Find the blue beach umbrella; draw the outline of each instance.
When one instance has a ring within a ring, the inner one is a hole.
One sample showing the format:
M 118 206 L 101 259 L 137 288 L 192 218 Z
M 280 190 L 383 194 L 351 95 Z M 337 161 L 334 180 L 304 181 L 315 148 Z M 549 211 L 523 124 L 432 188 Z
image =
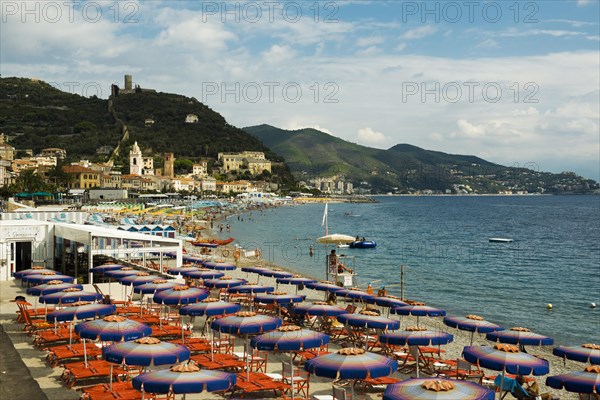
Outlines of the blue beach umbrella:
M 451 327 L 466 331 L 471 332 L 470 339 L 470 344 L 473 344 L 474 333 L 488 333 L 503 329 L 501 326 L 484 320 L 484 318 L 477 315 L 468 315 L 464 317 L 452 316 L 448 316 L 443 319 L 444 324 Z
M 110 278 L 119 279 L 126 276 L 132 275 L 136 275 L 140 271 L 130 267 L 125 267 L 120 269 L 114 270 L 105 271 L 103 276 L 106 276 Z
M 376 313 L 369 311 L 364 311 L 355 314 L 351 313 L 345 313 L 337 316 L 338 321 L 342 323 L 346 323 L 352 326 L 358 327 L 387 330 L 392 330 L 399 329 L 400 325 L 399 321 L 380 316 Z
M 363 291 L 356 289 L 343 289 L 341 290 L 336 292 L 336 295 L 340 297 L 344 297 L 362 301 L 372 300 L 375 296 L 364 291 Z
M 234 270 L 237 268 L 235 264 L 219 262 L 205 262 L 203 265 L 207 268 L 213 269 L 216 270 Z
M 370 304 L 375 304 L 379 306 L 390 307 L 399 307 L 408 306 L 409 304 L 403 301 L 399 298 L 394 297 L 390 296 L 379 296 L 375 297 L 366 299 L 366 302 Z
M 316 282 L 312 282 L 305 285 L 307 288 L 319 291 L 331 292 L 336 293 L 342 290 L 344 290 L 344 288 L 337 285 L 332 282 L 318 281 Z
M 276 280 L 277 284 L 288 284 L 296 286 L 296 295 L 298 292 L 298 288 L 302 285 L 307 285 L 305 284 L 316 282 L 316 280 L 309 278 L 304 277 L 301 275 L 293 275 L 290 277 L 278 277 Z
M 494 391 L 486 388 L 476 383 L 466 381 L 436 377 L 434 378 L 411 378 L 388 386 L 383 394 L 383 400 L 482 400 L 494 400 Z
M 58 274 L 52 270 L 52 273 L 49 272 L 37 274 L 32 274 L 26 275 L 22 277 L 22 281 L 32 285 L 37 285 L 46 283 L 51 281 L 58 280 L 67 283 L 74 283 L 74 277 L 66 275 Z
M 554 341 L 552 338 L 532 332 L 529 329 L 520 327 L 515 327 L 505 330 L 499 330 L 488 333 L 485 337 L 490 341 L 520 345 L 529 345 L 542 346 L 553 345 Z
M 198 288 L 190 288 L 189 286 L 182 285 L 169 289 L 160 291 L 155 293 L 153 299 L 156 303 L 168 305 L 184 305 L 198 302 L 208 297 L 209 293 L 207 290 Z
M 212 298 L 208 298 L 200 302 L 184 306 L 179 309 L 180 315 L 197 316 L 205 316 L 209 317 L 226 315 L 234 313 L 240 310 L 242 308 L 239 304 L 221 301 Z
M 236 381 L 236 374 L 214 370 L 201 370 L 196 366 L 192 364 L 179 364 L 169 369 L 143 373 L 133 378 L 132 383 L 133 387 L 142 391 L 142 397 L 145 392 L 161 394 L 180 394 L 222 391 L 227 391 L 235 385 Z
M 136 273 L 138 274 L 125 276 L 119 279 L 119 284 L 126 286 L 137 286 L 152 282 L 156 280 L 161 279 L 161 277 L 156 275 L 151 275 L 147 273 L 143 272 Z
M 130 341 L 114 344 L 103 348 L 103 357 L 106 361 L 118 364 L 125 364 L 129 366 L 141 366 L 146 367 L 168 365 L 188 360 L 190 356 L 190 350 L 185 346 L 169 342 L 163 342 L 156 338 L 150 337 L 144 337 Z
M 593 365 L 600 365 L 600 345 L 594 344 L 585 344 L 578 346 L 559 346 L 553 349 L 553 353 L 554 355 L 568 359 L 585 363 L 589 363 Z
M 125 265 L 117 264 L 105 264 L 94 267 L 89 270 L 94 273 L 103 275 L 104 274 L 108 271 L 119 270 L 126 267 Z
M 437 317 L 446 315 L 446 312 L 444 310 L 424 305 L 408 305 L 410 306 L 395 307 L 390 310 L 392 314 L 417 316 L 417 326 L 419 323 L 419 318 L 422 316 Z
M 531 374 L 538 375 L 546 375 L 549 371 L 549 361 L 541 359 L 520 351 L 516 346 L 508 344 L 497 344 L 494 346 L 465 346 L 463 350 L 463 357 L 469 362 L 480 366 L 481 367 L 514 374 L 527 375 Z
M 282 322 L 279 318 L 258 314 L 254 312 L 243 312 L 239 311 L 234 315 L 221 318 L 214 320 L 211 324 L 211 328 L 217 331 L 230 334 L 239 335 L 254 335 L 259 334 L 273 330 L 281 326 Z
M 116 311 L 116 306 L 112 304 L 104 304 L 84 302 L 80 301 L 80 302 L 73 303 L 66 307 L 51 312 L 46 315 L 46 320 L 50 322 L 71 321 L 77 319 L 88 319 L 100 317 L 115 313 Z
M 95 340 L 117 342 L 133 340 L 152 335 L 152 329 L 148 325 L 132 320 L 126 318 L 122 316 L 112 315 L 101 319 L 82 322 L 75 326 L 75 332 L 81 337 L 86 339 Z
M 265 293 L 274 291 L 274 287 L 270 286 L 254 284 L 245 284 L 238 286 L 228 288 L 228 293 L 248 293 L 252 294 L 257 293 Z
M 291 308 L 291 312 L 298 315 L 321 316 L 336 316 L 348 313 L 349 312 L 345 309 L 337 306 L 331 305 L 325 302 L 315 302 L 311 303 L 302 303 L 298 304 Z
M 69 288 L 62 291 L 44 295 L 40 296 L 39 300 L 41 303 L 52 304 L 68 304 L 77 302 L 82 301 L 90 302 L 94 302 L 102 300 L 102 295 L 94 292 L 89 292 L 85 291 L 75 288 Z
M 171 289 L 177 286 L 179 286 L 182 284 L 164 279 L 159 278 L 152 281 L 134 287 L 133 289 L 134 293 L 145 294 L 152 294 L 164 290 Z
M 186 271 L 182 271 L 180 275 L 193 279 L 214 279 L 219 278 L 224 276 L 225 274 L 221 272 L 204 268 L 197 268 L 194 270 Z
M 55 273 L 57 272 L 53 270 L 39 266 L 34 266 L 31 268 L 15 272 L 13 276 L 17 279 L 22 279 L 24 276 L 29 275 L 36 274 L 40 274 L 46 272 Z
M 568 391 L 583 394 L 595 394 L 596 396 L 600 395 L 600 366 L 595 365 L 593 366 L 588 366 L 582 371 L 577 371 L 564 374 L 547 377 L 546 382 L 547 386 L 557 389 L 564 389 Z
M 66 289 L 74 288 L 78 289 L 83 290 L 83 285 L 79 284 L 69 283 L 65 283 L 59 280 L 54 280 L 56 281 L 51 281 L 44 284 L 39 285 L 27 288 L 26 293 L 29 295 L 37 296 L 51 294 L 51 293 L 60 292 Z
M 173 275 L 182 275 L 185 273 L 198 271 L 200 269 L 196 266 L 184 266 L 180 267 L 170 267 L 166 269 L 166 273 Z
M 223 276 L 216 279 L 205 279 L 203 283 L 206 287 L 210 288 L 221 289 L 225 289 L 243 285 L 246 283 L 246 279 L 241 279 L 233 278 L 229 276 Z

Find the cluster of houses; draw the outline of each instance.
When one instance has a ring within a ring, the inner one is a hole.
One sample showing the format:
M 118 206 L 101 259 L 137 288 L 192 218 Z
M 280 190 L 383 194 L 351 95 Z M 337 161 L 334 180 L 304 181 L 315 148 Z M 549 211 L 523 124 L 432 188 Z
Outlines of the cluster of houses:
M 117 170 L 109 163 L 94 163 L 87 160 L 81 160 L 62 167 L 63 172 L 69 175 L 68 189 L 82 190 L 95 189 L 121 189 L 137 192 L 170 191 L 211 192 L 227 194 L 247 192 L 251 190 L 273 191 L 278 188 L 267 182 L 251 182 L 246 180 L 230 181 L 219 181 L 209 173 L 208 161 L 201 161 L 194 164 L 191 173 L 184 175 L 175 175 L 173 153 L 164 154 L 164 168 L 154 168 L 154 157 L 144 157 L 136 141 L 131 148 L 129 155 L 129 174 L 124 174 Z M 16 158 L 16 149 L 5 141 L 5 136 L 0 135 L 0 187 L 12 184 L 22 171 L 30 169 L 43 176 L 49 170 L 56 167 L 58 160 L 66 159 L 66 150 L 55 148 L 43 149 L 40 154 L 34 156 L 31 152 L 24 157 Z M 264 171 L 271 172 L 271 161 L 267 160 L 263 152 L 244 151 L 236 153 L 219 153 L 212 172 L 230 176 L 236 173 L 248 173 L 252 176 L 261 175 Z

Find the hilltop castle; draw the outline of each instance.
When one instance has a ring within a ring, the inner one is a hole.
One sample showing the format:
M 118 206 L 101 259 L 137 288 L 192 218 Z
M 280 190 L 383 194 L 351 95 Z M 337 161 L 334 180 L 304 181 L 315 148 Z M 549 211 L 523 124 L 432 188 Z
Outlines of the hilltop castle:
M 128 75 L 124 75 L 124 87 L 120 88 L 115 84 L 111 85 L 111 95 L 115 97 L 119 95 L 136 93 L 143 92 L 157 92 L 153 89 L 143 89 L 136 83 L 134 88 L 132 75 L 126 74 Z

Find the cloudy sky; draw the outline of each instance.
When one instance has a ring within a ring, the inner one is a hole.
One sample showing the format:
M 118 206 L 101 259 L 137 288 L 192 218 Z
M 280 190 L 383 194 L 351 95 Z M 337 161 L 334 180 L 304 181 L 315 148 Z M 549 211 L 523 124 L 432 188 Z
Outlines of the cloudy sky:
M 225 116 L 231 124 L 241 127 L 265 123 L 287 129 L 313 127 L 349 141 L 378 148 L 388 148 L 399 143 L 408 143 L 432 150 L 475 155 L 507 165 L 532 167 L 555 172 L 570 170 L 595 179 L 600 179 L 600 67 L 599 4 L 598 0 L 506 1 L 261 1 L 199 2 L 175 1 L 43 2 L 1 1 L 0 72 L 2 76 L 37 77 L 76 94 L 108 96 L 111 82 L 122 86 L 123 74 L 132 74 L 135 83 L 147 88 L 193 96 Z

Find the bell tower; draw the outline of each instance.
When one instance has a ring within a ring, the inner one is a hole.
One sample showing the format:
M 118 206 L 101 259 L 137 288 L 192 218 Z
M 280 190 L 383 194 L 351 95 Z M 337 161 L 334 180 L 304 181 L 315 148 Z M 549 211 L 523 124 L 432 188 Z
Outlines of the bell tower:
M 143 175 L 143 162 L 142 153 L 136 141 L 132 147 L 130 151 L 130 174 L 137 175 Z

